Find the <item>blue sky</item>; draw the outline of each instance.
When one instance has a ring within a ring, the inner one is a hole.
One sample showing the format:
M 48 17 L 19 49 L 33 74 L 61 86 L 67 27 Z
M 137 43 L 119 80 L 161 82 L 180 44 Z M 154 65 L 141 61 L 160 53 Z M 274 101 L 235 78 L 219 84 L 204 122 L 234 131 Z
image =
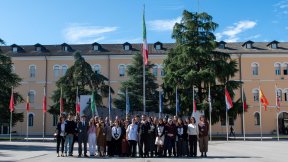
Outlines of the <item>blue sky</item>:
M 38 43 L 45 44 L 61 44 L 65 42 L 71 44 L 99 42 L 97 43 L 123 43 L 127 41 L 131 43 L 142 43 L 142 12 L 144 3 L 146 8 L 147 40 L 150 44 L 159 41 L 164 43 L 175 42 L 171 38 L 171 34 L 174 23 L 180 21 L 182 13 L 184 9 L 194 12 L 206 12 L 213 17 L 213 21 L 220 25 L 215 32 L 218 41 L 223 40 L 227 42 L 241 42 L 251 40 L 256 42 L 277 40 L 281 42 L 288 41 L 288 0 L 209 0 L 199 0 L 199 5 L 197 0 L 1 0 L 0 13 L 1 17 L 0 26 L 0 37 L 9 45 L 15 43 L 21 45 L 29 45 Z

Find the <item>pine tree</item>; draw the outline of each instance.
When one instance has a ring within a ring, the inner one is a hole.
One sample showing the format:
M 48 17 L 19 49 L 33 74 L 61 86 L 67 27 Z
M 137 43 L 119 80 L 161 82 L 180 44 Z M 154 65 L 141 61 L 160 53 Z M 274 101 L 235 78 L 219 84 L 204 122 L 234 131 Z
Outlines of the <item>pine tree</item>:
M 212 123 L 218 122 L 220 118 L 225 116 L 224 86 L 227 86 L 232 98 L 234 96 L 233 89 L 238 89 L 240 83 L 229 81 L 229 78 L 233 77 L 238 70 L 236 61 L 231 59 L 229 54 L 216 51 L 217 44 L 216 39 L 213 33 L 218 26 L 218 24 L 212 21 L 212 17 L 206 13 L 192 13 L 184 10 L 181 22 L 180 23 L 176 23 L 173 29 L 172 38 L 176 39 L 176 47 L 170 50 L 167 57 L 164 61 L 164 68 L 165 74 L 164 81 L 164 87 L 166 95 L 169 99 L 169 104 L 172 105 L 171 109 L 175 109 L 175 90 L 177 85 L 180 98 L 181 115 L 190 115 L 192 111 L 192 107 L 193 103 L 192 98 L 192 91 L 193 85 L 197 90 L 196 94 L 197 110 L 205 110 L 205 115 L 209 115 L 208 100 L 208 85 L 211 84 L 212 107 L 213 105 L 212 117 L 213 115 Z M 240 102 L 235 103 L 235 108 L 228 112 L 236 118 L 237 104 Z
M 125 109 L 126 101 L 125 94 L 126 88 L 128 91 L 130 103 L 130 111 L 143 111 L 143 58 L 141 54 L 137 54 L 133 57 L 132 64 L 128 66 L 128 71 L 127 71 L 129 79 L 128 80 L 121 83 L 120 92 L 118 95 L 119 97 L 114 100 L 114 103 L 118 109 Z M 152 75 L 151 70 L 151 69 L 154 65 L 148 63 L 145 68 L 146 72 L 145 81 L 146 79 L 146 85 L 145 89 L 146 93 L 146 110 L 147 112 L 151 111 L 158 112 L 158 100 L 159 94 L 157 90 L 158 86 L 156 82 L 156 78 Z
M 18 75 L 13 72 L 12 64 L 13 64 L 10 57 L 3 54 L 1 50 L 1 46 L 0 47 L 0 86 L 0 115 L 0 126 L 4 124 L 9 124 L 10 118 L 10 113 L 9 106 L 11 93 L 11 89 L 12 85 L 15 88 L 20 85 L 21 79 Z M 24 119 L 23 113 L 17 113 L 17 111 L 13 111 L 12 116 L 13 114 L 13 119 L 12 124 L 15 125 L 18 121 L 23 122 L 23 117 Z M 16 92 L 14 92 L 14 98 L 15 104 L 19 103 L 24 101 L 21 95 Z M 0 40 L 0 45 L 5 45 L 3 44 L 5 43 L 1 38 Z
M 51 107 L 49 111 L 52 114 L 59 114 L 60 110 L 60 105 L 59 98 L 60 100 L 61 87 L 62 89 L 62 97 L 64 101 L 64 112 L 71 112 L 75 113 L 76 101 L 76 97 L 77 85 L 79 90 L 78 95 L 91 95 L 94 90 L 95 99 L 97 106 L 103 106 L 102 97 L 108 97 L 108 93 L 109 87 L 107 84 L 108 78 L 98 73 L 94 72 L 90 64 L 88 64 L 78 51 L 74 55 L 75 62 L 69 69 L 68 67 L 66 74 L 62 77 L 56 82 L 57 89 L 56 89 L 51 97 L 54 103 Z

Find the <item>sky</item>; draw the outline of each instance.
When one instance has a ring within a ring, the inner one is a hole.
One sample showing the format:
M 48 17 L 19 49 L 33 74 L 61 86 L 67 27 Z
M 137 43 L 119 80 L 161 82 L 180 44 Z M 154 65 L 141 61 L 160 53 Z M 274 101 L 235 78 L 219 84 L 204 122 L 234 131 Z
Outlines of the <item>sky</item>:
M 21 45 L 32 45 L 39 43 L 44 45 L 68 43 L 69 44 L 88 44 L 96 42 L 103 44 L 122 43 L 126 42 L 133 43 L 142 43 L 143 34 L 142 27 L 143 6 L 145 5 L 145 16 L 147 32 L 147 43 L 153 43 L 159 41 L 165 43 L 172 43 L 176 41 L 171 36 L 174 24 L 181 21 L 181 16 L 184 10 L 192 12 L 205 12 L 212 16 L 214 21 L 219 25 L 214 33 L 218 41 L 235 42 L 243 42 L 250 40 L 257 42 L 269 42 L 275 40 L 282 42 L 288 42 L 288 0 L 0 0 L 0 38 L 6 42 L 6 45 L 16 44 Z

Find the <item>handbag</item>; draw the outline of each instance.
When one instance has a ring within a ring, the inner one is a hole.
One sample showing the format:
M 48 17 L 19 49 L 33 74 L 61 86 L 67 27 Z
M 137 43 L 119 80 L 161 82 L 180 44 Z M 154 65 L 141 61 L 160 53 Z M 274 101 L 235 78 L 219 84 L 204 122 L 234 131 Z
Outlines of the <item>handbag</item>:
M 155 141 L 155 145 L 163 145 L 163 141 L 160 137 L 156 137 Z

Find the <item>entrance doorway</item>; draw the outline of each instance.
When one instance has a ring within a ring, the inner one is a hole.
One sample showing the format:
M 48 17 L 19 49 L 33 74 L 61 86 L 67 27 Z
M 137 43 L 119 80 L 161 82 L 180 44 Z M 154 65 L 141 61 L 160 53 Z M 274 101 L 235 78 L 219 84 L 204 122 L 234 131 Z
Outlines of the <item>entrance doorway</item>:
M 279 115 L 278 119 L 279 127 L 279 133 L 282 134 L 288 134 L 288 113 L 286 112 L 281 112 Z

